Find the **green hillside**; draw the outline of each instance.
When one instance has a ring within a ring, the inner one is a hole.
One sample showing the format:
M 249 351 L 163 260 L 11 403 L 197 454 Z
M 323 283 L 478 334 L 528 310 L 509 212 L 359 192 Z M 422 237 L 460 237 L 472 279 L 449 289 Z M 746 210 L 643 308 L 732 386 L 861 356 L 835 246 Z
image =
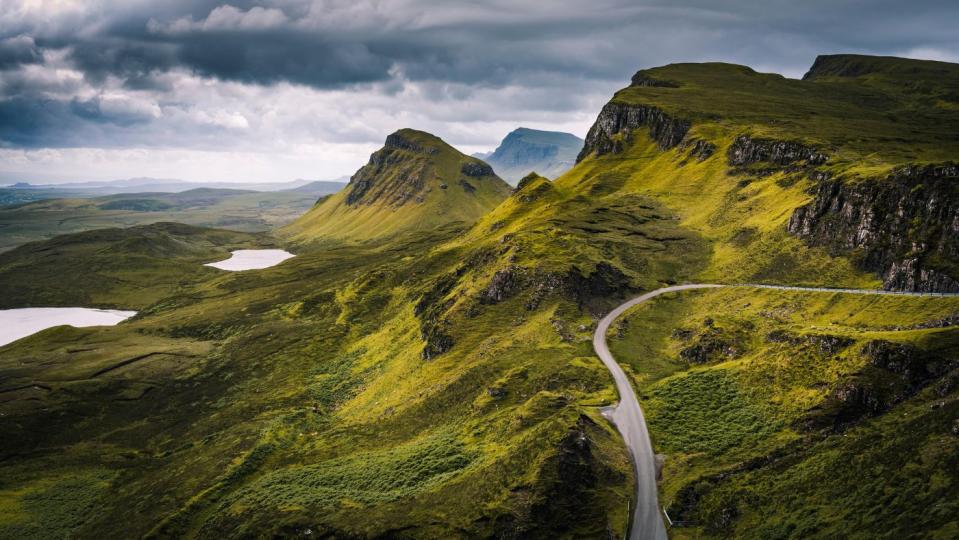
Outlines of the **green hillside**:
M 355 173 L 347 187 L 338 193 L 320 201 L 306 215 L 281 230 L 282 235 L 296 242 L 335 241 L 360 241 L 383 238 L 407 232 L 428 230 L 451 223 L 470 225 L 505 198 L 510 190 L 508 185 L 495 175 L 488 165 L 477 159 L 465 155 L 431 134 L 404 128 L 389 136 L 384 147 L 373 154 L 368 164 Z
M 734 288 L 667 295 L 631 311 L 610 334 L 614 355 L 630 367 L 641 393 L 655 449 L 665 455 L 661 500 L 674 520 L 688 524 L 673 530 L 673 537 L 832 537 L 848 535 L 907 537 L 920 531 L 927 537 L 950 537 L 956 529 L 959 494 L 957 473 L 959 392 L 959 299 L 881 297 Z
M 512 191 L 480 162 L 419 131 L 401 130 L 337 193 L 276 234 L 298 248 L 297 257 L 264 271 L 191 277 L 115 328 L 50 329 L 0 349 L 0 495 L 0 537 L 152 537 L 623 538 L 635 484 L 628 452 L 598 408 L 617 399 L 610 376 L 591 349 L 598 317 L 628 297 L 668 284 L 709 281 L 950 290 L 955 260 L 955 135 L 949 90 L 920 77 L 930 65 L 919 61 L 910 76 L 900 75 L 901 60 L 869 59 L 870 70 L 850 70 L 853 58 L 821 61 L 807 81 L 796 81 L 724 64 L 683 64 L 643 71 L 600 112 L 575 168 L 553 181 L 531 173 Z M 670 529 L 674 536 L 836 537 L 848 518 L 867 534 L 906 530 L 901 516 L 932 508 L 915 526 L 947 538 L 955 528 L 955 418 L 958 388 L 953 383 L 955 301 L 892 297 L 864 298 L 732 288 L 654 301 L 635 312 L 614 334 L 614 352 L 633 374 L 650 418 L 655 450 L 666 455 L 661 499 L 691 527 Z M 120 306 L 131 301 L 129 290 L 103 288 L 96 302 Z M 39 252 L 13 250 L 5 265 L 29 264 Z M 131 282 L 152 276 L 151 263 L 130 265 Z M 881 359 L 907 350 L 908 372 Z M 52 250 L 44 265 L 67 264 L 67 255 Z M 87 254 L 102 250 L 95 237 L 80 240 Z M 876 400 L 838 402 L 843 395 Z
M 60 306 L 107 307 L 140 309 L 191 284 L 208 280 L 222 272 L 202 264 L 227 258 L 232 249 L 269 247 L 273 241 L 265 236 L 224 230 L 206 229 L 175 223 L 158 223 L 122 229 L 102 229 L 59 236 L 51 240 L 30 243 L 0 254 L 0 309 L 35 306 L 46 307 Z

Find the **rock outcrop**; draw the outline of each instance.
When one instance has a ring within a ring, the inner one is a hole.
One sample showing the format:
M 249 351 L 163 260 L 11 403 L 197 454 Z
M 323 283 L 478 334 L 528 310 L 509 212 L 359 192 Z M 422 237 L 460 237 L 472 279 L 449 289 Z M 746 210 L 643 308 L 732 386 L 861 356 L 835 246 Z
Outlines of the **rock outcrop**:
M 647 71 L 641 70 L 635 73 L 631 80 L 631 86 L 638 87 L 650 87 L 673 88 L 677 88 L 681 85 L 674 81 L 658 79 L 649 75 Z
M 912 346 L 881 340 L 867 342 L 862 348 L 860 353 L 868 363 L 858 372 L 836 383 L 822 405 L 811 410 L 801 422 L 802 427 L 809 429 L 826 429 L 841 430 L 866 418 L 880 415 L 888 411 L 892 406 L 913 396 L 936 380 L 949 382 L 947 375 L 957 365 L 955 360 L 940 357 Z
M 577 158 L 577 163 L 590 156 L 622 152 L 631 139 L 633 130 L 643 127 L 648 128 L 650 136 L 664 150 L 677 146 L 684 139 L 692 124 L 687 120 L 670 116 L 657 107 L 611 102 L 605 105 L 587 135 L 584 146 Z
M 878 273 L 882 277 L 885 289 L 926 292 L 959 292 L 959 269 L 954 265 L 959 258 L 959 164 L 925 165 L 898 168 L 885 178 L 853 183 L 836 179 L 820 182 L 813 189 L 813 202 L 795 210 L 788 223 L 787 230 L 810 245 L 825 247 L 834 255 L 852 255 L 861 268 Z
M 768 163 L 774 165 L 783 166 L 801 163 L 808 165 L 821 165 L 827 161 L 828 156 L 813 146 L 794 141 L 754 138 L 747 135 L 739 135 L 727 151 L 727 158 L 730 165 L 738 167 L 747 166 L 756 163 Z

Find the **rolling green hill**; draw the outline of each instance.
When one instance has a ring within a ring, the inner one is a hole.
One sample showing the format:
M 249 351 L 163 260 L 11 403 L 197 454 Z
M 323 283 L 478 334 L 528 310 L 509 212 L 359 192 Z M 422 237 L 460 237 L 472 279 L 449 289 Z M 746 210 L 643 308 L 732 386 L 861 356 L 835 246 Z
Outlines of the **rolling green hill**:
M 358 241 L 382 238 L 406 232 L 420 231 L 455 222 L 469 226 L 504 199 L 509 192 L 509 186 L 494 174 L 491 168 L 480 160 L 464 155 L 435 136 L 410 129 L 402 129 L 387 137 L 385 146 L 372 155 L 369 162 L 354 175 L 346 188 L 337 194 L 322 200 L 304 216 L 281 230 L 281 234 L 297 242 L 330 241 Z
M 0 254 L 0 308 L 73 306 L 141 309 L 160 299 L 171 295 L 190 284 L 208 280 L 222 272 L 202 264 L 226 258 L 232 249 L 269 247 L 273 241 L 266 236 L 223 230 L 207 229 L 175 223 L 157 223 L 123 229 L 102 229 L 58 236 L 50 240 L 30 243 Z
M 273 269 L 192 279 L 117 327 L 48 330 L 0 348 L 0 462 L 0 536 L 270 537 L 277 536 L 436 538 L 623 538 L 634 479 L 626 448 L 597 408 L 616 399 L 612 381 L 590 346 L 598 316 L 638 292 L 687 281 L 752 282 L 951 291 L 955 260 L 955 116 L 942 73 L 957 66 L 909 61 L 835 56 L 819 62 L 807 80 L 797 81 L 725 64 L 683 64 L 642 71 L 602 109 L 574 168 L 554 181 L 530 174 L 511 191 L 481 163 L 420 132 L 401 130 L 353 178 L 348 187 L 278 234 L 298 247 L 298 256 Z M 902 531 L 908 518 L 926 533 L 948 537 L 955 529 L 953 502 L 958 479 L 952 430 L 959 393 L 953 379 L 955 303 L 913 298 L 845 299 L 827 294 L 731 289 L 650 302 L 618 329 L 613 350 L 632 372 L 648 410 L 656 451 L 666 454 L 661 498 L 692 527 L 670 530 L 674 536 L 836 537 L 850 518 L 866 533 Z M 101 303 L 124 307 L 128 292 L 105 289 Z M 150 266 L 132 266 L 131 275 L 151 275 Z M 37 287 L 57 276 L 40 274 Z

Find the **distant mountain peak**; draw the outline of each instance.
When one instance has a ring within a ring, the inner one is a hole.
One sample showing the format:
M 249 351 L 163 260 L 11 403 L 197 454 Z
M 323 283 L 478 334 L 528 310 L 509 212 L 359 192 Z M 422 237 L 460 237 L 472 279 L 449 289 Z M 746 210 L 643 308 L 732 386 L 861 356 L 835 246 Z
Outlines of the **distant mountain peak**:
M 524 127 L 519 127 L 508 133 L 496 150 L 486 155 L 485 159 L 499 175 L 514 185 L 529 173 L 535 170 L 547 177 L 556 178 L 574 165 L 576 156 L 583 145 L 583 140 L 570 133 L 538 130 Z

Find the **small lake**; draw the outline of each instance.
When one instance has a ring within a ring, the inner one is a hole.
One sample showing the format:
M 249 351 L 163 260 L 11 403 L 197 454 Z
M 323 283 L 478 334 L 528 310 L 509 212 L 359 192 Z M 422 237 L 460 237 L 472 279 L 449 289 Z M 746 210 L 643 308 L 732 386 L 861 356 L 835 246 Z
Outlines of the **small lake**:
M 261 250 L 238 250 L 231 252 L 231 258 L 221 261 L 205 264 L 205 266 L 209 266 L 223 270 L 230 271 L 239 271 L 268 268 L 276 265 L 283 261 L 296 256 L 282 249 L 263 249 Z
M 110 310 L 86 308 L 27 308 L 0 310 L 0 346 L 7 344 L 47 328 L 63 325 L 68 325 L 76 327 L 101 326 L 112 326 L 135 315 L 135 311 Z

